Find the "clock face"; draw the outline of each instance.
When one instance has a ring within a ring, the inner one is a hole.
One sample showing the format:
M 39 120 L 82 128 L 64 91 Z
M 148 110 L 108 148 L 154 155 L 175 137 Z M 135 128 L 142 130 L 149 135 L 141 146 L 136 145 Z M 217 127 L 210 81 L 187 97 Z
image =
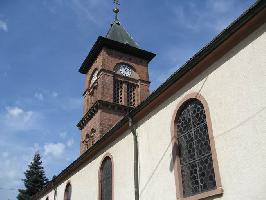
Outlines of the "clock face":
M 132 71 L 130 67 L 124 64 L 120 65 L 120 66 L 119 70 L 122 75 L 125 76 L 130 77 L 132 75 Z

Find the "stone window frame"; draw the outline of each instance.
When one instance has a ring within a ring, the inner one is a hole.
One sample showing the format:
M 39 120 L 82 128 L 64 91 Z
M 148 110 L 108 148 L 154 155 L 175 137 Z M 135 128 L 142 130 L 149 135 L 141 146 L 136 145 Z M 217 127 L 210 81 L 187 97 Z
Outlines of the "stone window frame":
M 64 194 L 64 200 L 68 200 L 66 195 L 66 191 L 69 186 L 70 188 L 70 200 L 73 198 L 71 198 L 72 196 L 72 185 L 70 181 L 68 181 L 65 187 Z
M 209 107 L 207 102 L 204 97 L 200 94 L 195 92 L 192 92 L 192 93 L 185 95 L 182 99 L 177 105 L 172 118 L 171 129 L 172 156 L 173 160 L 174 171 L 176 190 L 176 198 L 179 200 L 195 200 L 204 199 L 213 196 L 218 195 L 222 195 L 223 191 L 219 169 L 216 150 L 215 149 L 215 143 L 213 133 L 212 125 L 210 115 Z M 177 130 L 176 123 L 177 117 L 182 109 L 184 104 L 190 100 L 193 100 L 191 99 L 196 99 L 201 102 L 204 108 L 206 117 L 206 120 L 208 128 L 208 132 L 210 143 L 214 171 L 216 184 L 216 189 L 204 192 L 191 196 L 187 197 L 183 197 L 182 177 L 181 172 L 180 164 L 180 160 L 178 156 L 178 149 Z
M 110 153 L 106 153 L 103 157 L 100 163 L 98 173 L 98 200 L 102 200 L 101 196 L 102 188 L 101 182 L 102 172 L 103 163 L 104 163 L 106 159 L 110 159 L 111 161 L 112 169 L 111 167 L 112 171 L 112 187 L 111 185 L 112 191 L 112 198 L 110 199 L 114 200 L 114 166 L 113 157 Z

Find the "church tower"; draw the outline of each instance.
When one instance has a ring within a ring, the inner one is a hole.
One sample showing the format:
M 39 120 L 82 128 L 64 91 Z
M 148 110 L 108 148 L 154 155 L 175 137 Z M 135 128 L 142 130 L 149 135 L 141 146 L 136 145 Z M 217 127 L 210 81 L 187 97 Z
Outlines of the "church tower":
M 81 132 L 80 153 L 82 154 L 95 143 L 132 109 L 142 102 L 149 94 L 149 81 L 148 64 L 156 55 L 152 53 L 141 49 L 123 27 L 118 19 L 117 15 L 119 11 L 118 7 L 118 1 L 116 0 L 116 6 L 114 9 L 116 16 L 114 21 L 105 37 L 100 36 L 97 40 L 86 58 L 80 67 L 79 72 L 85 75 L 85 89 L 83 95 L 84 100 L 83 107 L 83 117 L 77 125 Z

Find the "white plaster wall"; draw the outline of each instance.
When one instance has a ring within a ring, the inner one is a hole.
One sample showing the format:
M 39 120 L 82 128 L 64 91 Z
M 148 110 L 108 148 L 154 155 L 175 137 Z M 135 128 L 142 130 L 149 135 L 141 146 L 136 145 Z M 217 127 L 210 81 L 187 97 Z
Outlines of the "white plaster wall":
M 113 172 L 114 184 L 114 199 L 119 200 L 125 200 L 125 196 L 129 199 L 134 199 L 134 183 L 133 179 L 134 175 L 133 162 L 133 138 L 131 134 L 125 133 L 122 137 L 110 146 L 105 149 L 93 160 L 63 183 L 57 187 L 57 196 L 56 200 L 64 200 L 64 190 L 69 180 L 72 187 L 72 200 L 87 200 L 91 199 L 96 200 L 98 199 L 98 174 L 101 163 L 107 153 L 112 155 L 113 162 L 114 166 Z M 49 200 L 54 200 L 53 195 L 53 190 L 49 194 Z M 45 200 L 46 196 L 40 199 Z
M 163 199 L 172 200 L 176 199 L 174 173 L 171 159 L 172 155 L 171 136 L 170 130 L 172 117 L 177 106 L 184 96 L 190 93 L 198 92 L 206 99 L 209 106 L 218 161 L 224 195 L 218 199 L 229 200 L 234 200 L 238 199 L 245 200 L 266 200 L 266 147 L 266 35 L 265 33 L 266 25 L 263 26 L 243 41 L 214 64 L 206 71 L 175 94 L 140 122 L 137 131 L 139 135 L 140 151 L 140 183 L 141 199 L 146 200 L 155 199 L 159 200 Z
M 227 200 L 234 200 L 238 199 L 245 200 L 266 200 L 266 194 L 266 88 L 266 36 L 265 32 L 266 24 L 257 30 L 204 72 L 176 93 L 137 124 L 137 131 L 139 139 L 140 196 L 140 200 L 176 200 L 175 181 L 172 160 L 172 149 L 170 128 L 174 111 L 177 105 L 185 95 L 194 92 L 198 92 L 208 101 L 219 167 L 224 195 L 218 199 Z M 65 186 L 69 180 L 72 186 L 72 200 L 79 200 L 98 199 L 98 173 L 101 162 L 107 152 L 113 155 L 114 169 L 114 200 L 134 200 L 134 192 L 133 139 L 131 133 L 126 133 L 120 139 L 105 149 L 83 168 L 59 186 L 57 200 L 63 200 Z M 49 200 L 53 199 L 53 192 L 49 193 Z M 41 199 L 45 200 L 46 196 Z

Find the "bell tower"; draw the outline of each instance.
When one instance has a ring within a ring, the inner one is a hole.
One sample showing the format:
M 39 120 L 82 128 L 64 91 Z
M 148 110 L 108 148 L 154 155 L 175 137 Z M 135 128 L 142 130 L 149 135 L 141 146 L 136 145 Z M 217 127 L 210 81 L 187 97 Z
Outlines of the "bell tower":
M 156 55 L 152 53 L 141 49 L 138 45 L 126 31 L 121 24 L 117 16 L 119 12 L 117 0 L 115 0 L 116 6 L 113 10 L 115 14 L 115 19 L 105 37 L 100 36 L 97 40 L 86 58 L 80 67 L 79 72 L 85 75 L 85 89 L 83 95 L 84 99 L 83 108 L 83 115 L 77 126 L 81 131 L 80 153 L 82 154 L 106 133 L 131 110 L 142 102 L 149 94 L 149 83 L 148 64 Z

